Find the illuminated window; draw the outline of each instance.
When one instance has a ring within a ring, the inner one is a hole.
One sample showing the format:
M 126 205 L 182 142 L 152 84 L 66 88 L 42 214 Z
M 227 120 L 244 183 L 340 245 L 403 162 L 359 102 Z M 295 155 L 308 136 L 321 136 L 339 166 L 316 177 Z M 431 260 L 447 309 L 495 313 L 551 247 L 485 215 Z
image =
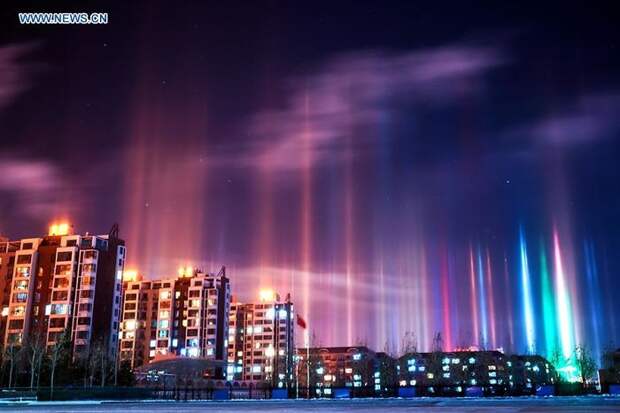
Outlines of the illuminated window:
M 427 373 L 427 377 L 428 379 L 432 379 L 434 378 L 434 374 L 432 373 Z
M 353 355 L 353 360 L 357 361 L 361 360 L 361 354 L 359 353 L 357 353 Z
M 469 359 L 469 364 L 474 364 L 475 362 L 475 358 L 471 357 Z

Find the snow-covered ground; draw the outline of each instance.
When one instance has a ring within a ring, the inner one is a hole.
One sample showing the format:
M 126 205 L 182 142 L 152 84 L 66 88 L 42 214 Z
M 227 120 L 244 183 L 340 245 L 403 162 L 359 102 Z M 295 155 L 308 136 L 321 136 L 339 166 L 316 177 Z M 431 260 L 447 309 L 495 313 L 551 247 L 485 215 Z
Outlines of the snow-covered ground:
M 620 412 L 620 397 L 589 396 L 585 397 L 517 398 L 437 398 L 325 400 L 243 401 L 231 401 L 215 402 L 211 401 L 175 402 L 156 402 L 152 401 L 136 402 L 95 402 L 91 401 L 64 403 L 46 403 L 0 404 L 0 411 L 35 412 L 70 412 L 83 413 L 90 412 L 157 413 L 181 411 L 186 412 L 267 412 L 271 411 L 284 412 L 338 412 L 379 413 L 384 411 L 397 412 L 435 413 L 444 412 L 454 413 L 461 412 L 588 412 Z

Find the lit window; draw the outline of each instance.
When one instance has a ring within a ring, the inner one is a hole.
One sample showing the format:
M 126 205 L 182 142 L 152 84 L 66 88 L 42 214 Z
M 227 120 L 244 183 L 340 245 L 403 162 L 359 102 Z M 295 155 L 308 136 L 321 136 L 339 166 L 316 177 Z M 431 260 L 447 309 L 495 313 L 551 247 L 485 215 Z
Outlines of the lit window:
M 406 380 L 401 380 L 399 383 L 400 386 L 406 386 L 407 384 Z
M 274 309 L 272 308 L 268 309 L 267 309 L 265 313 L 265 318 L 268 319 L 274 319 L 274 314 L 275 316 Z
M 428 379 L 432 379 L 434 378 L 434 374 L 432 373 L 427 373 L 427 377 Z
M 252 368 L 252 373 L 260 373 L 261 371 L 261 366 L 259 365 L 253 365 Z
M 446 378 L 450 378 L 450 373 L 443 373 L 443 377 Z
M 287 311 L 283 309 L 279 310 L 279 318 L 282 319 L 286 319 L 287 317 Z
M 317 368 L 316 371 L 317 374 L 322 375 L 324 374 L 324 370 L 323 367 L 319 367 L 321 368 Z
M 471 357 L 469 359 L 469 364 L 474 364 L 475 362 L 475 358 Z
M 351 374 L 352 372 L 352 368 L 345 368 L 345 373 L 347 374 Z
M 421 366 L 417 369 L 421 372 L 424 372 L 426 370 L 425 366 Z
M 357 361 L 361 360 L 361 354 L 359 353 L 353 355 L 353 360 Z
M 415 386 L 417 382 L 416 380 L 410 380 L 410 384 L 411 386 Z

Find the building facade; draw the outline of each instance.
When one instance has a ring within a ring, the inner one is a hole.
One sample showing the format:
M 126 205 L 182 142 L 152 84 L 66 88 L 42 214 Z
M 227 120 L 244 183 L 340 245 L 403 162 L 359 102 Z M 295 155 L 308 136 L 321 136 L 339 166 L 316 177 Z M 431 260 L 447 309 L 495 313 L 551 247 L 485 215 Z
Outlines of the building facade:
M 123 321 L 121 326 L 120 345 L 121 361 L 128 362 L 133 369 L 153 361 L 173 357 L 186 357 L 225 361 L 228 336 L 228 325 L 230 306 L 230 284 L 223 267 L 218 274 L 209 274 L 193 269 L 183 269 L 178 277 L 153 281 L 127 280 L 124 285 L 123 310 Z M 225 373 L 222 367 L 206 373 L 216 378 L 223 378 Z
M 330 347 L 298 348 L 296 354 L 298 386 L 300 390 L 300 396 L 307 396 L 309 391 L 310 397 L 332 397 L 336 389 L 347 389 L 357 396 L 393 395 L 396 382 L 396 361 L 384 352 L 378 353 L 364 346 L 355 346 L 353 347 Z
M 21 242 L 17 241 L 10 242 L 8 238 L 0 238 L 0 311 L 2 311 L 0 318 L 0 336 L 3 341 L 5 335 L 8 318 L 13 276 L 13 269 L 15 262 L 15 253 L 20 248 Z
M 40 238 L 29 238 L 14 242 L 4 243 L 3 262 L 7 257 L 13 264 L 9 281 L 9 273 L 3 274 L 5 279 L 2 314 L 4 329 L 3 338 L 4 346 L 20 346 L 37 341 L 48 347 L 54 345 L 63 333 L 69 334 L 73 358 L 89 354 L 93 345 L 101 346 L 111 358 L 116 356 L 120 315 L 121 282 L 126 252 L 123 239 L 118 238 L 118 228 L 116 224 L 107 235 L 72 235 L 68 224 L 52 226 L 48 235 Z M 3 271 L 9 268 L 2 264 Z
M 242 303 L 236 302 L 231 305 L 231 312 L 228 345 L 228 357 L 227 380 L 241 380 L 266 384 L 279 388 L 292 388 L 294 381 L 294 307 L 289 296 L 282 302 L 276 294 L 263 292 L 259 303 Z

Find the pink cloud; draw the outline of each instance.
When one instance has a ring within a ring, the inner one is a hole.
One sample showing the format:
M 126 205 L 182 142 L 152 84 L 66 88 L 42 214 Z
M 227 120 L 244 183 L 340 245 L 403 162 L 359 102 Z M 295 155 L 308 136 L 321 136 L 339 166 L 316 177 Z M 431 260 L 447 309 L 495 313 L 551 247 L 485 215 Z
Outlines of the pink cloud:
M 56 204 L 59 196 L 59 192 L 64 185 L 63 180 L 58 170 L 52 163 L 45 161 L 4 157 L 0 159 L 0 192 L 15 198 L 16 204 L 20 206 L 19 211 L 27 216 L 34 217 L 53 208 Z
M 458 96 L 476 92 L 481 86 L 480 77 L 490 70 L 506 62 L 506 57 L 498 49 L 461 45 L 403 53 L 391 53 L 379 51 L 371 51 L 341 55 L 326 62 L 311 75 L 292 79 L 288 82 L 290 89 L 288 102 L 284 108 L 263 111 L 255 115 L 249 127 L 249 138 L 253 143 L 241 148 L 235 148 L 234 154 L 220 154 L 211 159 L 212 164 L 222 164 L 240 167 L 258 167 L 281 171 L 296 170 L 303 166 L 302 153 L 314 163 L 337 162 L 351 156 L 344 146 L 345 138 L 367 126 L 375 124 L 389 111 L 390 100 L 403 99 L 425 105 L 440 105 L 448 103 Z
M 20 58 L 33 49 L 33 45 L 29 44 L 18 44 L 0 47 L 0 110 L 10 105 L 17 96 L 28 88 L 31 84 L 30 80 L 31 70 L 31 66 L 20 62 Z

